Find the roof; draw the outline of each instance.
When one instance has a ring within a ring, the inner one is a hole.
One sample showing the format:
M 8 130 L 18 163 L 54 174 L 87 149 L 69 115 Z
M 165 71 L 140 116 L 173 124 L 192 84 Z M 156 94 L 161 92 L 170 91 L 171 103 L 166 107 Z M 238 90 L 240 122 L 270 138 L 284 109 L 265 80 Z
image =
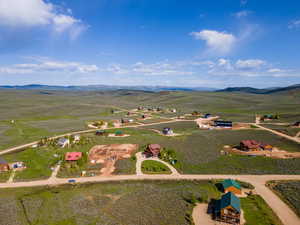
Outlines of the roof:
M 66 139 L 67 138 L 61 138 L 58 140 L 59 141 L 57 142 L 62 144 L 70 140 Z
M 239 183 L 234 180 L 230 179 L 227 179 L 223 181 L 222 184 L 224 189 L 228 189 L 227 188 L 232 186 L 240 190 L 241 190 L 241 187 Z
M 7 161 L 2 158 L 0 158 L 0 164 L 7 164 Z
M 65 155 L 65 160 L 68 161 L 75 161 L 79 160 L 82 156 L 82 152 L 67 152 Z
M 148 146 L 150 150 L 155 149 L 161 149 L 161 146 L 158 144 L 149 144 L 149 146 Z
M 272 147 L 272 145 L 268 144 L 266 144 L 259 142 L 255 140 L 244 140 L 240 142 L 242 143 L 241 144 L 249 148 L 255 148 L 262 147 L 260 148 Z
M 233 194 L 232 192 L 227 192 L 229 193 L 223 194 L 221 198 L 217 203 L 215 209 L 217 212 L 220 211 L 225 208 L 229 206 L 233 207 L 236 210 L 240 213 L 241 212 L 240 203 L 240 199 Z
M 172 129 L 168 127 L 164 127 L 166 128 L 163 128 L 163 130 L 168 131 L 172 130 Z

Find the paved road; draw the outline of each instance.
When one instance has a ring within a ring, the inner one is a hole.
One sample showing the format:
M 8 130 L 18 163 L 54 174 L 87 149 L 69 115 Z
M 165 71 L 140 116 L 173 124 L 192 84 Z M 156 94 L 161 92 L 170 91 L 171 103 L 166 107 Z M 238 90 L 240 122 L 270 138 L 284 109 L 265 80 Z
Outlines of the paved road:
M 285 225 L 300 225 L 300 220 L 294 212 L 279 198 L 269 189 L 265 185 L 266 182 L 272 180 L 300 180 L 300 175 L 138 175 L 115 175 L 117 176 L 102 177 L 104 176 L 94 177 L 88 177 L 74 178 L 77 183 L 100 182 L 117 181 L 140 180 L 200 180 L 221 179 L 225 179 L 229 178 L 236 179 L 243 181 L 248 182 L 255 186 L 256 191 L 268 204 L 278 216 Z M 0 188 L 7 188 L 28 187 L 39 186 L 56 185 L 67 184 L 69 179 L 61 178 L 52 178 L 47 180 L 34 181 L 30 182 L 4 183 L 0 184 Z

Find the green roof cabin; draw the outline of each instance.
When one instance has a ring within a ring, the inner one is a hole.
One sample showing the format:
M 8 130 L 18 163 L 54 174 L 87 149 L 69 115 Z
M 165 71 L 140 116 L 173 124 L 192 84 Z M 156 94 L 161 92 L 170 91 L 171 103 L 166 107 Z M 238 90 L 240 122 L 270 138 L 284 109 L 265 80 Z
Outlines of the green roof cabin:
M 240 184 L 236 181 L 231 179 L 227 179 L 222 182 L 222 185 L 225 193 L 229 192 L 233 192 L 233 193 L 238 195 L 242 194 L 241 188 Z
M 219 221 L 231 224 L 240 224 L 240 219 L 241 211 L 240 200 L 234 193 L 230 192 L 228 192 L 221 197 L 221 199 L 216 202 L 214 209 L 214 218 L 218 221 Z
M 123 132 L 119 130 L 118 129 L 115 133 L 116 136 L 122 136 L 123 134 Z

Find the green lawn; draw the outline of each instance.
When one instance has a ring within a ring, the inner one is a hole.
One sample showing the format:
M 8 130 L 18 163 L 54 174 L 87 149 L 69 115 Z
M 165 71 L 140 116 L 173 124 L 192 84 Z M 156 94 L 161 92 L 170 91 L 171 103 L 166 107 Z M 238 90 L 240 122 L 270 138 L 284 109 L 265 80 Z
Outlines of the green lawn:
M 38 148 L 34 149 L 28 149 L 19 153 L 11 154 L 3 156 L 8 162 L 17 162 L 19 161 L 24 162 L 27 168 L 25 170 L 17 172 L 14 178 L 15 181 L 32 180 L 44 179 L 48 178 L 51 174 L 51 167 L 55 165 L 58 161 L 59 159 L 54 157 L 54 151 L 50 150 L 46 148 Z
M 268 183 L 268 186 L 284 201 L 294 210 L 296 214 L 300 217 L 300 181 L 272 181 Z
M 246 198 L 241 198 L 241 205 L 244 212 L 244 216 L 246 221 L 246 225 L 284 225 L 272 210 L 261 197 L 256 195 L 251 195 L 253 196 L 249 196 Z
M 160 162 L 152 160 L 147 160 L 142 162 L 142 172 L 146 174 L 171 174 L 171 170 L 165 165 Z

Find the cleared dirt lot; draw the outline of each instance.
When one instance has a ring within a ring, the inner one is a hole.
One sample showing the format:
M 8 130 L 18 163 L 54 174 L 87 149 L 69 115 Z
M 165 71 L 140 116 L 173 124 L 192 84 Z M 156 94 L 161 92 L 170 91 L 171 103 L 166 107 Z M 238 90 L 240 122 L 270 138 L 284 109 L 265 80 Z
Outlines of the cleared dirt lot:
M 135 152 L 138 148 L 138 144 L 111 144 L 109 145 L 97 145 L 92 148 L 89 152 L 89 159 L 91 163 L 98 163 L 103 164 L 103 168 L 101 170 L 102 175 L 106 175 L 104 176 L 110 175 L 114 172 L 115 168 L 115 165 L 116 161 L 123 159 L 130 158 L 130 157 L 134 151 Z

